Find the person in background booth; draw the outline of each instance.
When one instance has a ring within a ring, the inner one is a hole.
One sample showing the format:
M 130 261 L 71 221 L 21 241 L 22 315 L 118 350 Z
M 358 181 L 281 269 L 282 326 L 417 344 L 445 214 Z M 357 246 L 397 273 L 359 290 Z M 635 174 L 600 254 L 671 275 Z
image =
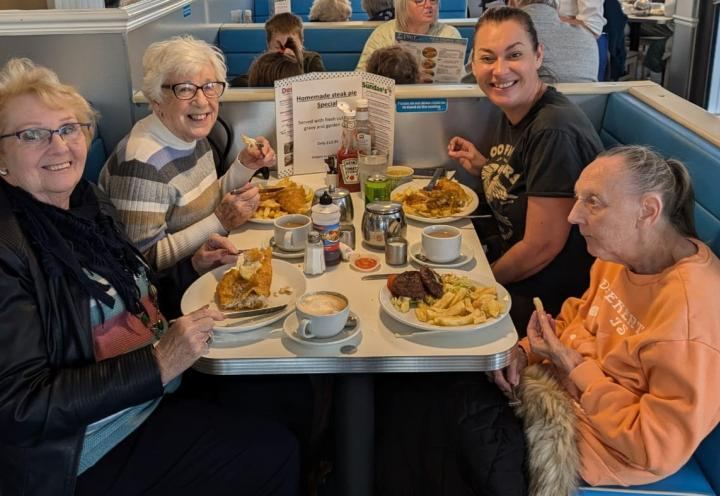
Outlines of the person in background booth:
M 559 0 L 559 12 L 562 20 L 571 24 L 583 27 L 592 33 L 596 39 L 601 36 L 606 20 L 604 16 L 604 0 Z
M 321 55 L 317 52 L 304 49 L 303 45 L 304 41 L 304 37 L 302 20 L 297 16 L 290 13 L 282 13 L 275 15 L 265 23 L 265 27 L 268 52 L 288 52 L 288 47 L 287 43 L 289 39 L 293 39 L 295 47 L 297 47 L 301 56 L 304 73 L 319 72 L 324 72 L 325 70 Z
M 395 18 L 394 0 L 361 0 L 361 8 L 367 13 L 369 21 L 387 21 Z
M 537 31 L 540 43 L 544 46 L 543 63 L 539 72 L 542 80 L 547 83 L 596 82 L 598 78 L 599 58 L 598 44 L 594 37 L 588 30 L 581 27 L 563 22 L 558 15 L 558 0 L 509 0 L 509 5 L 523 10 L 529 14 Z
M 272 87 L 276 80 L 286 78 L 303 74 L 303 70 L 302 53 L 300 48 L 296 46 L 293 38 L 288 38 L 283 52 L 269 52 L 265 53 L 255 60 L 253 62 L 250 67 L 248 77 L 248 83 L 250 87 Z
M 382 24 L 373 31 L 366 42 L 355 70 L 365 71 L 368 60 L 375 50 L 396 44 L 395 35 L 397 31 L 418 34 L 450 38 L 461 38 L 459 31 L 453 26 L 438 22 L 439 7 L 438 0 L 396 0 L 395 19 Z
M 591 270 L 589 287 L 580 298 L 569 298 L 556 318 L 542 312 L 534 312 L 524 338 L 507 369 L 492 373 L 496 384 L 508 394 L 517 383 L 523 405 L 531 405 L 525 418 L 526 432 L 565 434 L 545 436 L 551 446 L 528 435 L 530 467 L 567 471 L 566 480 L 578 475 L 591 485 L 631 485 L 651 483 L 674 473 L 689 460 L 703 438 L 720 422 L 720 399 L 716 386 L 720 380 L 720 314 L 713 299 L 720 293 L 720 260 L 697 237 L 694 225 L 694 196 L 689 174 L 681 162 L 665 159 L 643 146 L 622 146 L 603 153 L 583 171 L 575 187 L 576 200 L 568 220 L 579 227 L 591 254 L 598 257 Z M 570 455 L 558 460 L 558 445 L 576 445 Z M 555 487 L 548 494 L 571 494 L 565 487 Z
M 352 7 L 349 0 L 313 0 L 313 2 L 308 17 L 310 21 L 321 22 L 344 22 L 349 20 L 352 14 Z
M 366 72 L 375 74 L 390 78 L 394 80 L 396 84 L 413 84 L 419 82 L 420 72 L 416 57 L 406 49 L 400 46 L 396 45 L 376 50 L 370 57 L 367 62 Z
M 302 19 L 290 13 L 281 13 L 273 16 L 265 24 L 267 47 L 266 51 L 257 58 L 265 58 L 264 66 L 267 66 L 267 61 L 274 60 L 273 65 L 280 64 L 285 68 L 281 71 L 276 68 L 273 73 L 287 74 L 286 77 L 313 72 L 324 72 L 325 70 L 321 55 L 317 52 L 304 49 L 303 44 L 304 40 Z M 256 85 L 249 83 L 249 69 L 247 74 L 235 77 L 231 82 L 232 87 L 251 87 Z M 301 72 L 297 72 L 291 68 L 289 63 L 280 63 L 284 60 L 277 55 L 284 55 L 301 60 Z M 259 86 L 273 86 L 267 83 Z M 265 76 L 264 81 L 270 80 Z
M 224 93 L 226 68 L 222 53 L 205 42 L 186 36 L 150 44 L 143 57 L 144 76 L 142 90 L 149 102 L 152 113 L 135 124 L 128 136 L 119 143 L 101 171 L 99 184 L 116 206 L 130 238 L 145 255 L 154 268 L 161 271 L 171 268 L 194 253 L 212 233 L 225 234 L 245 223 L 259 205 L 259 191 L 248 182 L 258 168 L 275 164 L 275 154 L 265 137 L 258 137 L 259 146 L 245 148 L 223 176 L 218 179 L 213 154 L 207 139 L 218 117 L 220 96 Z
M 24 59 L 11 59 L 0 71 L 0 275 L 0 469 L 0 494 L 73 496 L 135 494 L 298 494 L 299 462 L 297 442 L 286 430 L 268 422 L 228 415 L 210 403 L 177 390 L 183 372 L 208 351 L 213 323 L 223 318 L 221 313 L 206 307 L 168 324 L 157 307 L 151 269 L 124 233 L 113 206 L 96 186 L 82 179 L 88 148 L 95 130 L 95 113 L 74 88 L 61 83 L 53 72 Z M 191 258 L 195 270 L 200 273 L 230 260 L 207 243 Z
M 540 81 L 538 72 L 543 60 L 543 50 L 529 14 L 509 6 L 487 10 L 476 25 L 472 66 L 478 84 L 491 102 L 499 107 L 504 114 L 493 131 L 488 147 L 481 153 L 468 139 L 453 137 L 448 146 L 449 156 L 457 160 L 470 173 L 481 177 L 484 197 L 493 213 L 500 236 L 497 259 L 491 260 L 493 273 L 498 282 L 506 286 L 513 300 L 510 316 L 521 334 L 526 327 L 532 310 L 531 298 L 542 292 L 549 310 L 556 313 L 566 298 L 580 295 L 587 286 L 588 270 L 592 262 L 577 228 L 568 223 L 567 216 L 573 204 L 573 187 L 583 168 L 592 161 L 603 148 L 598 134 L 583 111 L 556 90 Z M 481 239 L 490 241 L 490 233 L 481 233 Z

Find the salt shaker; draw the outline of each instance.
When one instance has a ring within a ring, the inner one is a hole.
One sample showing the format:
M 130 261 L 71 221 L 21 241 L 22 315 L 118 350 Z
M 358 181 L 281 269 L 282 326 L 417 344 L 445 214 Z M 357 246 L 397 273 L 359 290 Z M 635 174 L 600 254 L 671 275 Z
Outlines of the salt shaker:
M 324 273 L 326 267 L 325 266 L 324 253 L 323 244 L 319 232 L 312 230 L 308 235 L 308 240 L 305 248 L 304 259 L 304 273 L 307 275 L 318 275 Z
M 389 236 L 385 241 L 385 259 L 387 264 L 392 266 L 403 265 L 407 262 L 407 241 L 402 236 Z

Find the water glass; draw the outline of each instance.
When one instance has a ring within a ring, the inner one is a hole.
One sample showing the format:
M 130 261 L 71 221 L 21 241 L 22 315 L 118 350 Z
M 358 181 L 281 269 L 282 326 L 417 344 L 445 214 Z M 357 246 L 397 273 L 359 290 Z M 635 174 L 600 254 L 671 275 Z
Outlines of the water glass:
M 362 198 L 365 198 L 365 183 L 368 177 L 378 174 L 384 175 L 387 168 L 387 153 L 377 150 L 373 150 L 371 154 L 367 154 L 362 152 L 358 152 L 359 179 L 361 186 L 361 194 Z

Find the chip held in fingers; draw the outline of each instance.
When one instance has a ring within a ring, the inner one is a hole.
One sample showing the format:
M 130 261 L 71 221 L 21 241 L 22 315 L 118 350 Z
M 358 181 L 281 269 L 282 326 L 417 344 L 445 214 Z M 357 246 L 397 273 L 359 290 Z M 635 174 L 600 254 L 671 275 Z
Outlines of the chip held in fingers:
M 255 139 L 243 134 L 241 137 L 243 142 L 247 148 L 256 148 L 260 150 L 261 150 L 263 144 L 259 142 Z
M 544 315 L 545 313 L 544 307 L 542 302 L 540 298 L 538 297 L 533 297 L 533 303 L 535 307 L 535 308 L 539 315 Z

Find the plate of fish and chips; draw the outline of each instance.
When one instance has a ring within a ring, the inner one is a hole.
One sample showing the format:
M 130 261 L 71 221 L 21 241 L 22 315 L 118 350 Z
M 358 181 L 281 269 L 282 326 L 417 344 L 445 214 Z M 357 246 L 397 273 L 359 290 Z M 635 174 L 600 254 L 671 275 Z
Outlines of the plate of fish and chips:
M 226 319 L 215 323 L 214 332 L 241 332 L 253 330 L 270 324 L 279 320 L 294 311 L 296 299 L 306 292 L 306 284 L 305 277 L 295 265 L 279 260 L 273 259 L 270 247 L 243 251 L 236 264 L 231 264 L 216 268 L 197 279 L 185 292 L 181 301 L 181 309 L 184 315 L 207 305 L 230 315 L 234 312 L 267 308 L 286 305 L 280 310 L 268 314 L 236 317 Z
M 458 216 L 471 215 L 479 205 L 479 199 L 476 193 L 470 188 L 454 180 L 443 178 L 438 181 L 432 192 L 422 189 L 428 182 L 415 180 L 401 185 L 394 189 L 391 194 L 391 200 L 402 203 L 404 213 L 407 218 L 421 222 L 435 224 L 443 224 L 457 220 Z
M 379 294 L 379 302 L 382 309 L 391 317 L 397 321 L 412 327 L 437 334 L 452 334 L 469 331 L 475 331 L 496 323 L 507 315 L 511 306 L 511 297 L 503 286 L 492 280 L 486 280 L 459 270 L 449 270 L 438 273 L 428 268 L 423 268 L 419 271 L 406 271 L 388 280 L 388 284 L 382 287 Z
M 295 182 L 289 178 L 283 178 L 276 182 L 272 183 L 254 183 L 259 187 L 260 193 L 260 202 L 257 210 L 248 221 L 261 224 L 272 224 L 276 218 L 289 214 L 307 214 L 311 208 L 314 191 L 309 186 L 300 184 Z

